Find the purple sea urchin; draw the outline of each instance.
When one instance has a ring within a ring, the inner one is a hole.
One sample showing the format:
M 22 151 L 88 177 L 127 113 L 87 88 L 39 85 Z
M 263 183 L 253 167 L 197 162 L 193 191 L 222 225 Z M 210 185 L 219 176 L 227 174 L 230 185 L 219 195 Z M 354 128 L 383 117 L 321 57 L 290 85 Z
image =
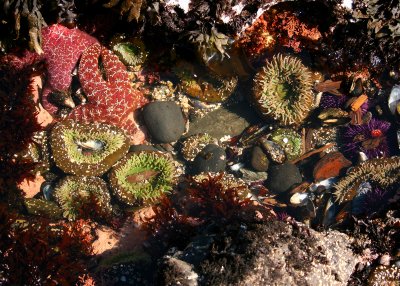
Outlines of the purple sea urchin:
M 87 175 L 94 176 L 101 175 L 107 171 L 113 164 L 127 153 L 129 148 L 129 139 L 122 130 L 117 127 L 101 123 L 88 123 L 76 122 L 72 120 L 67 120 L 57 124 L 53 129 L 51 134 L 50 141 L 52 152 L 56 165 L 66 173 L 78 175 Z
M 105 181 L 97 177 L 87 177 L 67 176 L 56 186 L 54 195 L 56 200 L 60 205 L 63 211 L 63 216 L 71 220 L 90 217 L 94 219 L 102 218 L 106 218 L 111 214 L 112 210 L 110 202 L 111 198 Z
M 306 67 L 302 64 L 300 60 L 289 56 L 277 55 L 272 58 L 261 71 L 257 73 L 254 80 L 253 95 L 262 114 L 269 118 L 276 120 L 283 125 L 299 125 L 306 118 L 313 106 L 313 96 L 311 88 L 312 84 L 311 74 Z
M 385 157 L 390 156 L 386 136 L 386 134 L 390 127 L 390 123 L 382 120 L 371 119 L 368 124 L 356 125 L 350 125 L 344 130 L 343 135 L 343 142 L 344 140 L 343 148 L 345 153 L 351 157 L 355 157 L 359 152 L 364 152 L 368 158 L 374 158 Z
M 157 152 L 144 151 L 136 153 L 130 153 L 116 164 L 112 169 L 109 176 L 112 190 L 114 194 L 120 201 L 129 205 L 137 205 L 146 201 L 149 202 L 156 200 L 172 189 L 172 185 L 174 174 L 174 168 L 172 160 L 164 154 Z

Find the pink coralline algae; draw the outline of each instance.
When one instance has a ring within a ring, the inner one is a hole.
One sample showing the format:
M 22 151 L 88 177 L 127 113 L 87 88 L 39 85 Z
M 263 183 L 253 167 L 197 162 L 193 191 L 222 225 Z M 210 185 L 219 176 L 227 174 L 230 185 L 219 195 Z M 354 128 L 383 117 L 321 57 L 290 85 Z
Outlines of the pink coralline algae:
M 390 155 L 386 135 L 390 127 L 390 123 L 382 120 L 371 119 L 368 124 L 356 125 L 351 125 L 346 128 L 343 133 L 343 139 L 344 143 L 343 148 L 347 155 L 351 157 L 355 157 L 359 152 L 364 152 L 368 158 L 372 158 L 387 157 Z
M 48 95 L 52 92 L 68 92 L 72 81 L 72 73 L 82 53 L 90 46 L 98 42 L 97 40 L 86 33 L 77 29 L 70 29 L 58 24 L 56 24 L 42 29 L 42 34 L 43 42 L 42 46 L 47 65 L 48 75 L 48 79 L 43 91 L 42 100 L 42 104 L 46 110 L 53 114 L 57 111 L 57 107 L 48 102 Z
M 115 54 L 98 44 L 94 44 L 87 49 L 83 53 L 80 61 L 78 74 L 83 90 L 87 96 L 88 102 L 75 108 L 69 116 L 69 118 L 79 121 L 90 122 L 102 122 L 116 125 L 124 129 L 133 137 L 138 130 L 132 119 L 129 119 L 129 115 L 138 108 L 144 105 L 146 101 L 141 92 L 132 88 L 127 71 L 125 67 Z M 99 59 L 101 59 L 102 68 L 99 68 Z

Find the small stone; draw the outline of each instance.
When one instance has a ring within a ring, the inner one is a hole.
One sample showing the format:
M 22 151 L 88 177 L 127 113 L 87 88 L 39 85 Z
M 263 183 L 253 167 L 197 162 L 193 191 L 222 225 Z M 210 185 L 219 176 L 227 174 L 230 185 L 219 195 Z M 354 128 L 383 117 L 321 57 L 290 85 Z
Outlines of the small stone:
M 180 108 L 175 102 L 169 101 L 159 101 L 155 102 L 152 102 L 146 105 L 143 110 L 143 115 L 144 121 L 149 132 L 152 137 L 156 140 L 162 143 L 169 143 L 178 140 L 185 130 L 185 121 L 182 112 Z
M 313 173 L 314 178 L 317 182 L 328 178 L 333 177 L 339 176 L 343 169 L 350 167 L 353 164 L 348 160 L 346 159 L 342 153 L 338 152 L 331 152 L 322 157 L 317 163 L 314 168 Z
M 151 145 L 148 145 L 141 144 L 137 145 L 131 145 L 129 149 L 129 152 L 133 152 L 148 151 L 159 151 L 158 149 Z
M 261 148 L 262 147 L 256 146 L 255 146 L 252 148 L 250 161 L 251 166 L 255 171 L 264 172 L 268 170 L 269 165 L 269 161 L 266 155 Z
M 276 165 L 269 168 L 267 184 L 267 188 L 271 190 L 272 192 L 277 193 L 282 193 L 290 190 L 291 187 L 296 184 L 300 184 L 302 181 L 302 177 L 298 168 L 296 165 L 289 163 L 283 163 L 285 164 Z
M 225 170 L 226 162 L 226 157 L 225 150 L 217 145 L 213 144 L 209 144 L 198 154 L 194 160 L 193 165 L 193 173 L 198 174 L 204 172 L 219 172 Z
M 391 259 L 390 255 L 386 254 L 382 255 L 379 259 L 379 264 L 382 265 L 388 266 L 390 265 L 390 261 Z

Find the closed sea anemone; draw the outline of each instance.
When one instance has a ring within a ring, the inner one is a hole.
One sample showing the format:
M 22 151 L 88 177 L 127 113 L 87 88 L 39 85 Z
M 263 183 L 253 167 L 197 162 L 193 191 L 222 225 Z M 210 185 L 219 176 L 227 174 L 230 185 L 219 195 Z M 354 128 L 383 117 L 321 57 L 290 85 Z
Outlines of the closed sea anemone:
M 112 190 L 114 194 L 120 201 L 129 205 L 139 205 L 146 202 L 151 203 L 158 200 L 163 194 L 167 193 L 171 190 L 174 177 L 174 168 L 173 161 L 167 156 L 158 152 L 142 151 L 138 152 L 130 153 L 116 164 L 112 169 L 109 176 Z
M 55 189 L 54 196 L 56 200 L 63 210 L 63 216 L 70 220 L 74 220 L 78 218 L 91 218 L 96 220 L 109 218 L 112 212 L 112 208 L 110 202 L 111 198 L 105 181 L 97 177 L 88 177 L 68 176 L 59 182 Z
M 300 135 L 295 131 L 291 129 L 284 128 L 280 128 L 276 130 L 271 134 L 271 140 L 279 145 L 284 149 L 286 156 L 288 160 L 292 160 L 295 159 L 301 155 L 302 151 L 302 140 Z
M 129 148 L 129 139 L 122 130 L 117 127 L 101 123 L 88 123 L 76 122 L 72 120 L 67 120 L 57 124 L 53 129 L 51 133 L 50 140 L 51 147 L 54 160 L 57 166 L 67 173 L 77 175 L 85 175 L 94 176 L 101 175 L 111 168 L 113 164 L 127 153 Z
M 386 157 L 390 155 L 387 140 L 386 135 L 390 127 L 390 123 L 382 120 L 371 119 L 368 124 L 356 125 L 350 125 L 344 129 L 342 138 L 343 142 L 343 150 L 348 156 L 353 158 L 358 155 L 358 152 L 364 152 L 368 158 L 373 158 Z
M 311 74 L 307 68 L 303 65 L 299 59 L 290 56 L 276 55 L 257 73 L 254 80 L 253 95 L 262 114 L 268 118 L 273 119 L 284 125 L 300 125 L 310 112 L 313 106 L 313 94 L 311 89 L 312 83 Z

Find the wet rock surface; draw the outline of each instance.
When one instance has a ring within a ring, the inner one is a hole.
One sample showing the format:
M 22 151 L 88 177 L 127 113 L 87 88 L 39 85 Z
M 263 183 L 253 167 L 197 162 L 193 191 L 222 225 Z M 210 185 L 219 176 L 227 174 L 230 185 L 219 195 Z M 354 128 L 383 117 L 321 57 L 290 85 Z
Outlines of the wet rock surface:
M 221 232 L 208 236 L 208 240 L 203 239 L 203 244 L 194 243 L 182 252 L 177 252 L 172 256 L 186 264 L 191 262 L 198 276 L 198 284 L 191 284 L 185 283 L 181 285 L 345 285 L 349 278 L 357 262 L 357 258 L 349 248 L 351 241 L 347 235 L 334 231 L 320 233 L 303 226 L 286 224 L 279 221 L 273 221 L 263 225 L 257 224 L 239 224 L 233 225 Z M 181 281 L 188 281 L 186 277 L 179 276 L 175 270 L 173 275 L 168 275 L 164 272 L 172 270 L 165 262 L 160 277 L 166 278 L 161 285 L 177 285 Z M 202 260 L 191 259 L 193 253 Z M 189 272 L 194 276 L 194 272 Z
M 153 139 L 154 139 L 162 143 L 166 143 L 173 142 L 179 139 L 185 130 L 185 121 L 182 114 L 181 108 L 175 102 L 169 101 L 159 101 L 150 103 L 143 108 L 143 118 L 145 122 L 147 128 Z
M 226 157 L 225 150 L 217 145 L 213 144 L 209 144 L 198 154 L 194 160 L 192 169 L 194 174 L 198 174 L 202 172 L 215 172 L 224 171 L 226 164 Z
M 247 127 L 252 124 L 259 121 L 259 120 L 254 112 L 248 105 L 243 103 L 234 105 L 229 107 L 222 107 L 216 110 L 209 113 L 203 117 L 195 120 L 190 124 L 190 128 L 188 132 L 185 136 L 186 137 L 199 133 L 206 133 L 215 138 L 219 139 L 227 135 L 234 136 L 238 135 Z
M 251 156 L 250 161 L 251 167 L 256 171 L 261 171 L 259 172 L 266 171 L 267 171 L 269 166 L 269 161 L 267 157 L 264 153 L 260 146 L 254 146 L 251 152 Z
M 277 193 L 282 193 L 288 191 L 293 185 L 298 184 L 302 182 L 302 177 L 299 170 L 296 165 L 289 163 L 283 163 L 285 164 L 271 166 L 268 173 L 267 188 L 269 188 L 272 192 Z

